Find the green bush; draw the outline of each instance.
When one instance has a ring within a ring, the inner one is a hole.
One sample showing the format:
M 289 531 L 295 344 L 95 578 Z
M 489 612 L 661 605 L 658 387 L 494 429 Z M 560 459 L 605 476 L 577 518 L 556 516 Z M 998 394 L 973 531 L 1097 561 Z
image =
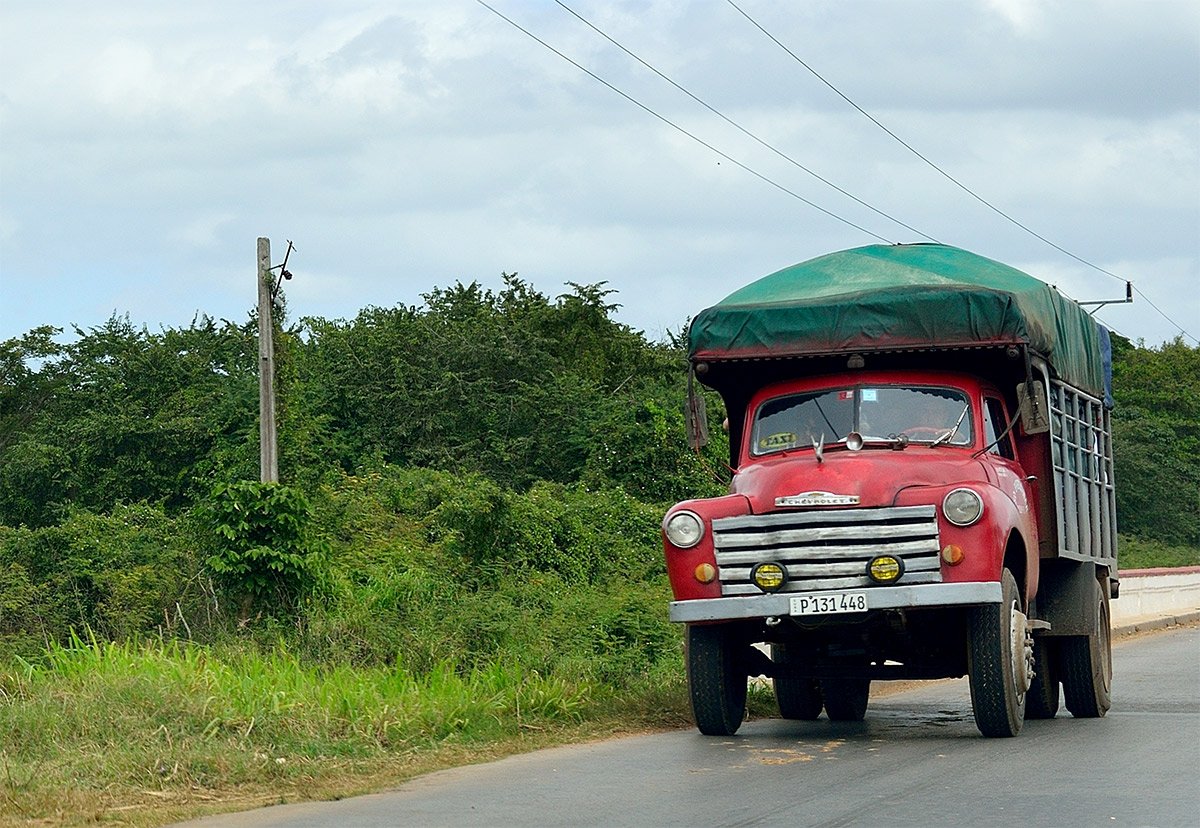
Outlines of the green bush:
M 581 675 L 618 685 L 654 670 L 662 659 L 678 659 L 678 633 L 666 618 L 667 587 L 658 536 L 661 508 L 638 502 L 622 490 L 588 491 L 580 487 L 541 483 L 524 494 L 502 489 L 481 476 L 386 467 L 324 488 L 314 500 L 314 514 L 330 530 L 329 587 L 322 599 L 305 605 L 300 645 L 315 659 L 360 664 L 398 663 L 420 675 L 441 664 L 466 671 L 501 662 L 548 675 Z
M 50 641 L 65 642 L 73 631 L 91 630 L 103 639 L 115 639 L 161 629 L 186 631 L 183 625 L 198 622 L 205 614 L 204 588 L 198 577 L 201 567 L 194 540 L 195 532 L 187 518 L 167 516 L 159 506 L 118 504 L 107 516 L 73 508 L 61 524 L 38 529 L 0 527 L 0 638 L 8 642 L 7 649 L 27 652 Z
M 239 601 L 242 621 L 254 608 L 271 612 L 289 609 L 314 586 L 326 545 L 315 536 L 310 525 L 310 510 L 307 498 L 297 489 L 276 483 L 242 482 L 217 484 L 203 512 L 213 549 L 205 561 L 216 582 Z

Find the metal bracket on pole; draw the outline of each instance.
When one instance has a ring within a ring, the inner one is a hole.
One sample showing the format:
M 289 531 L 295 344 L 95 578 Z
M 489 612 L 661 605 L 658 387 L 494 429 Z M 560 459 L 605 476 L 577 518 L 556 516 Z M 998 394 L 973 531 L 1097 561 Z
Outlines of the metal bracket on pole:
M 286 269 L 287 262 L 291 252 L 296 248 L 291 240 L 287 240 L 287 248 L 283 263 L 269 268 L 269 271 L 280 270 L 280 277 L 274 281 L 271 290 L 271 296 L 272 302 L 276 298 L 283 280 L 289 280 L 293 278 L 293 274 Z
M 1132 285 L 1131 281 L 1126 281 L 1126 295 L 1124 299 L 1118 300 L 1087 301 L 1081 302 L 1076 302 L 1081 306 L 1094 306 L 1093 310 L 1088 313 L 1093 314 L 1104 306 L 1112 304 L 1119 304 L 1130 303 L 1134 302 Z

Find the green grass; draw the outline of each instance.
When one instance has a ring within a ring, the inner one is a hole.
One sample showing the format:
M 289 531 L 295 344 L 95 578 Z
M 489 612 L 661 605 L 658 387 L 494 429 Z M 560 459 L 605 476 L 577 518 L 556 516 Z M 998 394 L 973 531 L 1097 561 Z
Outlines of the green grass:
M 1136 569 L 1165 567 L 1170 568 L 1177 567 L 1200 566 L 1200 547 L 1190 546 L 1171 545 L 1157 541 L 1122 535 L 1119 539 L 1118 550 L 1118 560 L 1120 569 Z
M 430 769 L 631 729 L 686 725 L 686 690 L 678 669 L 647 677 L 618 693 L 615 687 L 528 672 L 500 664 L 462 674 L 440 667 L 419 678 L 400 669 L 307 665 L 283 647 L 267 653 L 247 646 L 205 647 L 175 642 L 109 643 L 76 640 L 68 647 L 52 647 L 40 663 L 18 660 L 0 667 L 0 823 L 46 820 L 68 824 L 102 819 L 153 825 L 213 808 L 248 807 L 273 801 L 348 795 L 389 784 Z

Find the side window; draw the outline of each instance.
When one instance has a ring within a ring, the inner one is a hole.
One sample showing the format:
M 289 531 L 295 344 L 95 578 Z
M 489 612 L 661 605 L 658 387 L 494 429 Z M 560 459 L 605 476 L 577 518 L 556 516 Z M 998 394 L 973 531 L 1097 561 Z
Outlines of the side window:
M 985 441 L 990 447 L 988 451 L 1010 460 L 1016 460 L 1011 440 L 1011 434 L 1004 434 L 1008 424 L 1005 414 L 1003 405 L 999 399 L 989 397 L 985 401 Z M 997 437 L 1003 433 L 1004 437 L 997 442 Z

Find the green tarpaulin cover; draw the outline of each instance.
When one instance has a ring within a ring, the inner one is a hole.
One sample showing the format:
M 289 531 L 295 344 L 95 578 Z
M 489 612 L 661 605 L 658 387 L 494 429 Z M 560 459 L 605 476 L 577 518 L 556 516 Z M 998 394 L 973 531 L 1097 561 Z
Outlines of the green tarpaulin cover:
M 1100 397 L 1106 390 L 1102 351 L 1107 343 L 1105 333 L 1080 306 L 1041 281 L 1017 269 L 958 248 L 937 244 L 872 245 L 830 254 L 782 269 L 738 290 L 694 319 L 689 330 L 689 356 L 696 361 L 989 345 L 1025 345 L 1044 356 L 1062 380 Z

